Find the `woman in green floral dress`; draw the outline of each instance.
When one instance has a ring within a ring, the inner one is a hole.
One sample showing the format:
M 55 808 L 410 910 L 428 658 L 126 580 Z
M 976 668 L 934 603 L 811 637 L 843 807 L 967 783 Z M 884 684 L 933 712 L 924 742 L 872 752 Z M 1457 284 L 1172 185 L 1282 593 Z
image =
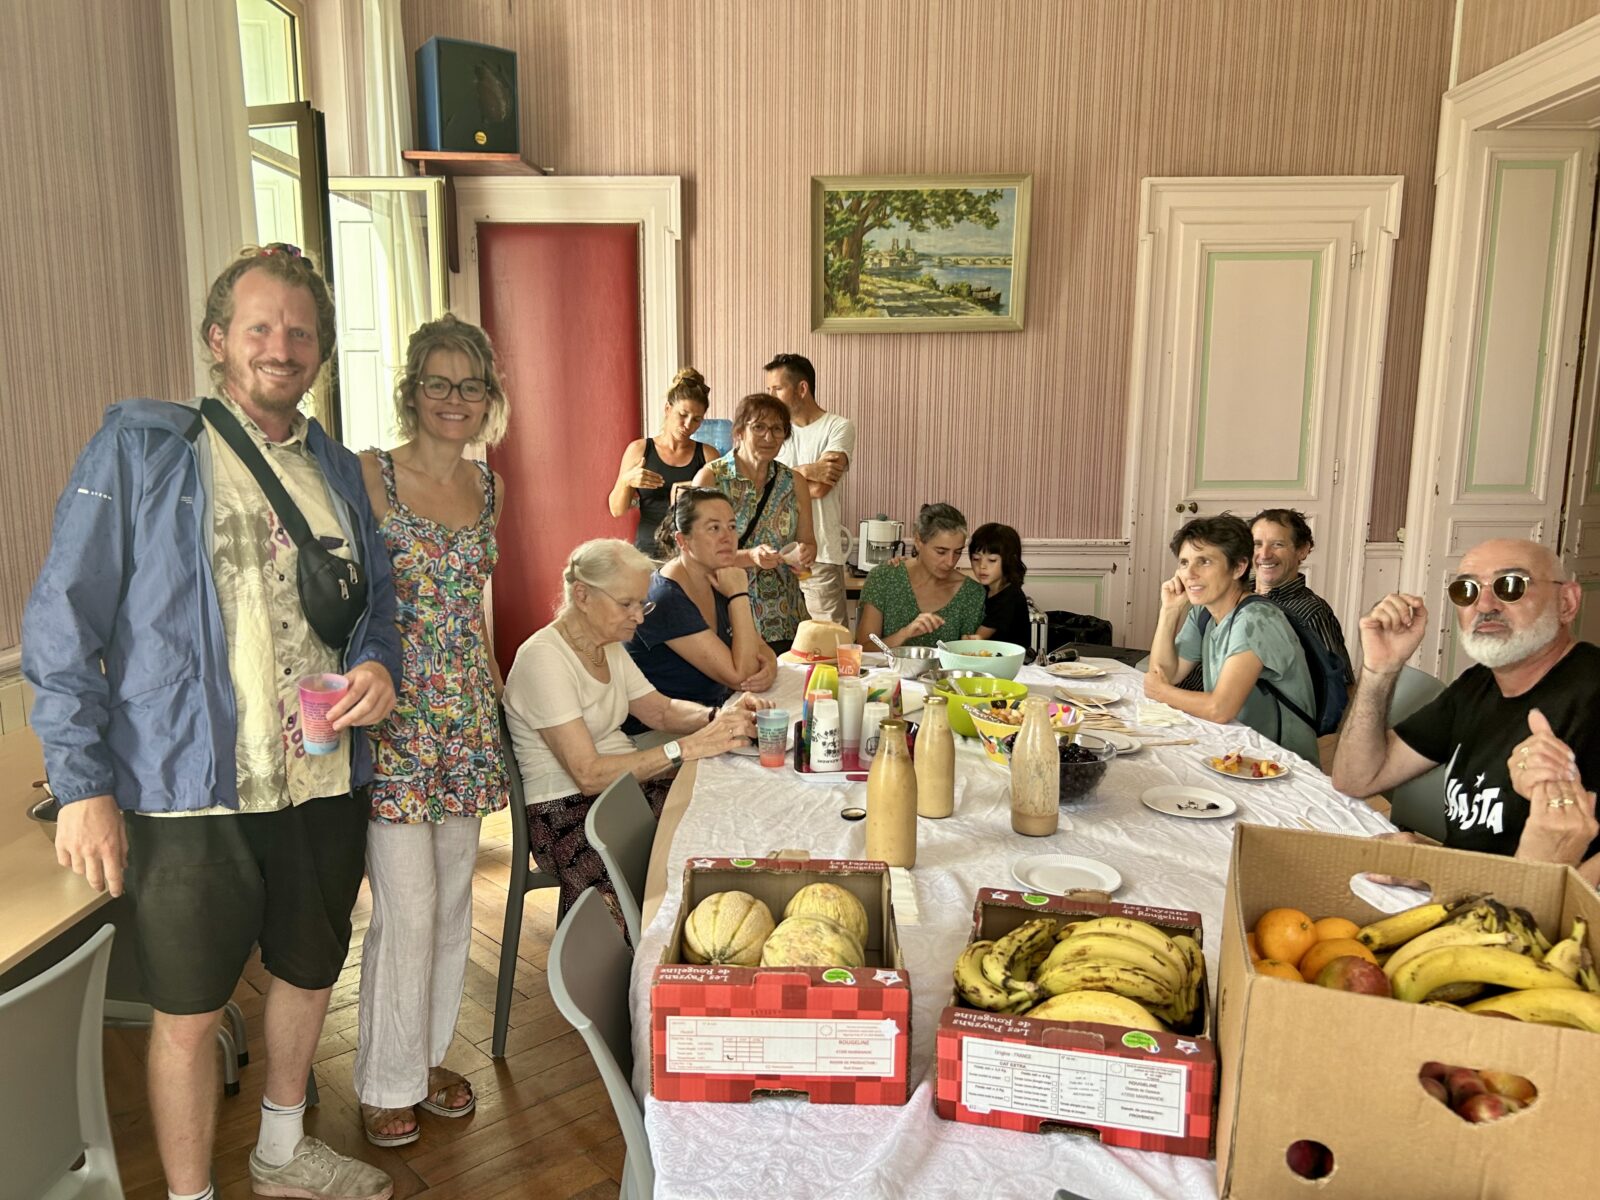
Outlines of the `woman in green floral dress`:
M 889 646 L 932 646 L 939 640 L 952 641 L 970 637 L 983 623 L 986 593 L 982 586 L 959 571 L 959 562 L 967 540 L 967 523 L 961 512 L 947 504 L 931 504 L 921 508 L 914 533 L 915 558 L 902 563 L 880 565 L 870 572 L 862 590 L 856 641 L 866 644 L 870 634 L 880 636 Z
M 776 653 L 788 651 L 800 621 L 808 615 L 795 570 L 806 571 L 816 554 L 809 494 L 802 501 L 792 469 L 774 459 L 793 429 L 785 404 L 767 394 L 751 394 L 742 399 L 735 413 L 733 450 L 698 471 L 693 485 L 717 489 L 731 501 L 740 538 L 735 564 L 751 569 L 751 602 L 757 630 Z M 783 561 L 778 552 L 791 543 L 798 543 L 794 564 Z

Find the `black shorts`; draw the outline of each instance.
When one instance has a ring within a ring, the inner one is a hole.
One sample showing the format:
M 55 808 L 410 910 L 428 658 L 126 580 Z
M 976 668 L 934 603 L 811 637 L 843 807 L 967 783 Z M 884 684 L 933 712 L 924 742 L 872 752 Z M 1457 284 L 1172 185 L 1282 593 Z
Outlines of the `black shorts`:
M 168 817 L 128 814 L 129 861 L 126 876 L 145 997 L 157 1011 L 178 1015 L 212 1012 L 226 1004 L 256 943 L 260 943 L 264 967 L 275 977 L 307 991 L 330 987 L 342 971 L 352 931 L 351 913 L 363 875 L 369 808 L 365 797 L 345 795 L 318 799 L 269 813 Z

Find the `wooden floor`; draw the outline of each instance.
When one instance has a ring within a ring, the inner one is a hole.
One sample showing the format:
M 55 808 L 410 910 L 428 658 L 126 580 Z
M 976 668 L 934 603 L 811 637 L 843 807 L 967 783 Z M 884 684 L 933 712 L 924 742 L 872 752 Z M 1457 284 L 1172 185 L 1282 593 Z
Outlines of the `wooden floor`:
M 396 1197 L 487 1200 L 504 1195 L 613 1200 L 618 1194 L 625 1148 L 608 1099 L 583 1042 L 557 1012 L 548 994 L 544 970 L 554 923 L 554 890 L 529 893 L 520 944 L 517 988 L 504 1061 L 490 1058 L 494 997 L 511 850 L 509 822 L 504 811 L 486 820 L 475 878 L 472 946 L 456 1039 L 445 1063 L 469 1078 L 479 1096 L 475 1114 L 451 1121 L 422 1113 L 420 1141 L 393 1151 L 374 1148 L 364 1138 L 351 1080 L 355 1049 L 361 944 L 371 907 L 365 884 L 354 913 L 355 931 L 347 964 L 335 988 L 315 1064 L 321 1104 L 307 1113 L 306 1129 L 338 1149 L 380 1166 L 394 1178 Z M 145 1030 L 117 1030 L 105 1035 L 107 1092 L 123 1185 L 129 1200 L 166 1200 L 144 1092 Z M 252 1062 L 241 1071 L 241 1093 L 221 1101 L 214 1174 L 222 1197 L 250 1197 L 247 1158 L 255 1143 L 264 1071 L 262 1020 L 266 974 L 254 959 L 234 995 L 247 1020 Z

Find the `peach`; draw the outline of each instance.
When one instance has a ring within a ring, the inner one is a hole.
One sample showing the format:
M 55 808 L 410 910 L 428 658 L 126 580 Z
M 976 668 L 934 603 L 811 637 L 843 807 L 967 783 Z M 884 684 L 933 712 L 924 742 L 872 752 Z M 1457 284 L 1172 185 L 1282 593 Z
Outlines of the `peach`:
M 1419 1072 L 1419 1076 L 1424 1079 L 1434 1079 L 1441 1080 L 1445 1079 L 1451 1069 L 1450 1065 L 1435 1061 L 1429 1061 L 1424 1063 Z
M 1497 1120 L 1517 1111 L 1522 1107 L 1518 1102 L 1506 1097 L 1485 1092 L 1469 1096 L 1457 1105 L 1456 1110 L 1460 1116 L 1472 1123 L 1485 1123 Z
M 1526 1105 L 1537 1097 L 1537 1089 L 1531 1081 L 1524 1077 L 1507 1072 L 1495 1070 L 1483 1070 L 1479 1074 L 1488 1093 L 1513 1100 L 1522 1105 Z
M 1317 976 L 1315 982 L 1319 986 L 1356 993 L 1386 997 L 1391 995 L 1389 980 L 1382 969 L 1362 958 L 1351 955 L 1338 957 L 1325 965 Z
M 1464 1101 L 1475 1095 L 1486 1094 L 1487 1090 L 1477 1070 L 1464 1067 L 1458 1067 L 1451 1070 L 1445 1081 L 1449 1093 L 1452 1106 L 1459 1110 Z

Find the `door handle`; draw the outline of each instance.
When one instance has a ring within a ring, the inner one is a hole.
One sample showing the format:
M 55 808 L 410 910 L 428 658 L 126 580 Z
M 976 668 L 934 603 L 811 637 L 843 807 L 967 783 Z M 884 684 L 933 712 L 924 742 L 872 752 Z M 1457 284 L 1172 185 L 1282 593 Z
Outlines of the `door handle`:
M 1191 513 L 1196 513 L 1198 508 L 1197 502 L 1191 501 L 1186 504 L 1180 502 L 1175 505 L 1175 512 L 1180 513 L 1187 511 Z

